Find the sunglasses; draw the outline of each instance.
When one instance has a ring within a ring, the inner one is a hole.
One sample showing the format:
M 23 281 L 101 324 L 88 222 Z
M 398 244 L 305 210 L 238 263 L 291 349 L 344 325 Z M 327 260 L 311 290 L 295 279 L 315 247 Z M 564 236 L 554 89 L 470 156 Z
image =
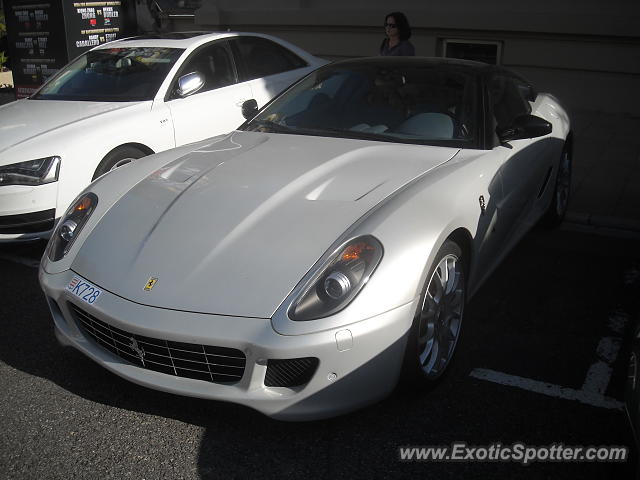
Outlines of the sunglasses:
M 391 28 L 395 28 L 398 26 L 394 23 L 386 23 L 382 26 Z

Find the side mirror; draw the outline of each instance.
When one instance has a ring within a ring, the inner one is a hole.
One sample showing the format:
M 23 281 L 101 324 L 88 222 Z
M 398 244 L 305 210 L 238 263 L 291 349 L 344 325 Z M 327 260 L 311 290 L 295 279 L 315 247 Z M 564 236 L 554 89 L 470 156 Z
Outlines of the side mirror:
M 250 99 L 243 102 L 241 108 L 243 117 L 248 120 L 254 117 L 258 111 L 258 105 L 256 99 Z
M 192 72 L 181 76 L 178 80 L 178 85 L 176 90 L 176 94 L 180 97 L 186 97 L 195 93 L 201 89 L 204 85 L 205 81 L 203 75 L 198 72 Z
M 501 142 L 506 142 L 512 140 L 534 138 L 546 135 L 552 132 L 552 127 L 551 123 L 539 117 L 532 115 L 523 115 L 516 117 L 510 126 L 496 132 Z

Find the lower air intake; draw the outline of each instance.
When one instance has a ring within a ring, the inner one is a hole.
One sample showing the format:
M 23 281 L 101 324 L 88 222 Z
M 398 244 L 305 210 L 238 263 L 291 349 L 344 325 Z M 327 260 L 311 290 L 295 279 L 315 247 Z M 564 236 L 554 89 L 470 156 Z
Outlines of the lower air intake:
M 313 376 L 318 366 L 319 362 L 318 358 L 310 357 L 304 358 L 268 360 L 264 385 L 270 387 L 293 387 L 303 385 L 309 382 Z

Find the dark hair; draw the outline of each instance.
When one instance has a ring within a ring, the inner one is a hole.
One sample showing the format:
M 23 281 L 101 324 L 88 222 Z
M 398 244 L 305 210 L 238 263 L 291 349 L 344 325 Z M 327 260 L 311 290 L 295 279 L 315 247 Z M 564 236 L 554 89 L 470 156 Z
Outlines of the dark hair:
M 401 12 L 393 12 L 385 15 L 385 24 L 389 17 L 393 17 L 397 26 L 400 40 L 408 40 L 411 36 L 411 29 L 407 17 Z

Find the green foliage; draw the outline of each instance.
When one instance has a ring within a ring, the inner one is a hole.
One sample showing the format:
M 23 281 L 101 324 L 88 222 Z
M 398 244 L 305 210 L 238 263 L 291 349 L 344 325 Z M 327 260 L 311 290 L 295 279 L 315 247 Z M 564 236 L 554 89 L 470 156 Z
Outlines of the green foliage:
M 0 13 L 0 38 L 1 38 L 6 35 L 6 24 L 4 14 L 1 10 Z M 7 62 L 8 58 L 5 54 L 5 52 L 4 51 L 0 51 L 0 71 L 2 71 L 5 63 Z

